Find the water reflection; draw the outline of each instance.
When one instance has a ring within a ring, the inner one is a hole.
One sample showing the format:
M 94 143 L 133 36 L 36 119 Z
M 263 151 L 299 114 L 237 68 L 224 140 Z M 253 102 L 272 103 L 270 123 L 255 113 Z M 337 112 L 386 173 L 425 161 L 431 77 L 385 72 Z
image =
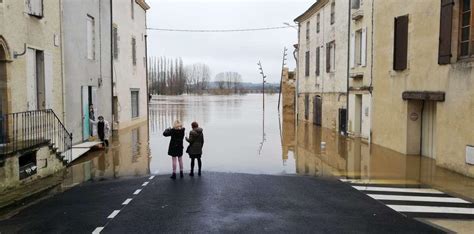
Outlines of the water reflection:
M 92 152 L 81 158 L 75 162 L 67 170 L 67 175 L 63 185 L 68 186 L 73 185 L 87 181 L 93 181 L 116 178 L 143 176 L 150 174 L 150 152 L 148 142 L 148 128 L 147 123 L 143 123 L 138 126 L 120 131 L 112 136 L 111 146 L 107 149 L 100 149 Z
M 297 141 L 295 154 L 297 170 L 298 174 L 317 176 L 335 176 L 341 178 L 352 179 L 361 183 L 374 184 L 395 184 L 399 186 L 434 187 L 450 193 L 459 195 L 468 199 L 474 199 L 474 180 L 472 179 L 436 166 L 435 161 L 429 158 L 415 155 L 404 155 L 389 149 L 375 145 L 370 145 L 358 139 L 347 139 L 332 131 L 325 129 L 303 122 L 299 122 L 297 126 Z M 326 142 L 326 148 L 321 148 L 321 142 Z

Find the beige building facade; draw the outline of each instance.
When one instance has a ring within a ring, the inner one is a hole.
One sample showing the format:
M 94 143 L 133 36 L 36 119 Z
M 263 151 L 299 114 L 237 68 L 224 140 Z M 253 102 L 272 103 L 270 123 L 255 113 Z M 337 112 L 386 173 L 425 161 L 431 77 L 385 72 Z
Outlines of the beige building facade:
M 348 45 L 347 41 L 348 33 L 348 25 L 349 21 L 347 12 L 350 5 L 345 1 L 325 0 L 321 0 L 312 5 L 307 11 L 295 19 L 299 26 L 299 31 L 297 63 L 297 110 L 298 120 L 306 121 L 322 127 L 333 129 L 337 131 L 345 131 L 346 116 L 347 88 L 347 79 Z
M 374 57 L 373 68 L 374 74 L 372 142 L 408 155 L 420 155 L 435 159 L 437 165 L 474 178 L 474 74 L 473 70 L 474 42 L 471 23 L 474 18 L 471 9 L 474 5 L 474 1 L 445 0 L 439 1 L 404 1 L 390 0 L 388 1 L 374 1 Z
M 0 5 L 0 173 L 1 181 L 0 192 L 14 188 L 21 185 L 31 185 L 30 182 L 44 178 L 61 171 L 70 159 L 71 136 L 67 131 L 62 122 L 64 118 L 64 84 L 62 64 L 61 13 L 61 0 L 1 0 Z

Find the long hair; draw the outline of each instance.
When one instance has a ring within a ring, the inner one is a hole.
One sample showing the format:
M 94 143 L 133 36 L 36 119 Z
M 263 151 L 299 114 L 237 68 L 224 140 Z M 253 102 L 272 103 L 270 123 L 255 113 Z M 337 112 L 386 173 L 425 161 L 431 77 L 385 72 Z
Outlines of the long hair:
M 176 129 L 181 129 L 183 126 L 181 121 L 179 120 L 175 120 L 173 124 L 173 128 Z

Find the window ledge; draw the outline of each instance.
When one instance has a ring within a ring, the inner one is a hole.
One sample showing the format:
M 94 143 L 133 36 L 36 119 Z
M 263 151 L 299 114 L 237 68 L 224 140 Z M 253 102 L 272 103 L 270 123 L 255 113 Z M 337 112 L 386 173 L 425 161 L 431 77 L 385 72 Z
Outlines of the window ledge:
M 356 10 L 352 13 L 351 18 L 352 16 L 352 20 L 356 21 L 362 19 L 364 15 L 364 13 L 362 9 L 357 9 L 359 10 Z

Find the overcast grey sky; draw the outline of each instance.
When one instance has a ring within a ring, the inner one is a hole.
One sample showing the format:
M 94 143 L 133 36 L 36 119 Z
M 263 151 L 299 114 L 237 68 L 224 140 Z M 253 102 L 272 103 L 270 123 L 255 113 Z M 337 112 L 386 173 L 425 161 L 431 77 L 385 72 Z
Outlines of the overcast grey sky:
M 294 68 L 293 49 L 293 44 L 297 43 L 297 30 L 291 28 L 267 31 L 251 32 L 216 33 L 193 33 L 149 31 L 148 52 L 149 56 L 182 57 L 185 64 L 200 62 L 206 63 L 211 69 L 213 78 L 217 73 L 227 71 L 235 71 L 241 73 L 245 82 L 261 82 L 261 77 L 258 71 L 257 63 L 260 59 L 269 82 L 279 82 L 280 78 L 282 53 L 285 46 L 289 49 L 288 56 L 290 68 Z M 293 23 L 293 19 L 302 13 L 316 1 L 314 0 L 184 0 L 147 0 L 151 8 L 147 13 L 148 28 L 199 29 L 225 29 L 275 27 L 284 26 L 283 22 Z

